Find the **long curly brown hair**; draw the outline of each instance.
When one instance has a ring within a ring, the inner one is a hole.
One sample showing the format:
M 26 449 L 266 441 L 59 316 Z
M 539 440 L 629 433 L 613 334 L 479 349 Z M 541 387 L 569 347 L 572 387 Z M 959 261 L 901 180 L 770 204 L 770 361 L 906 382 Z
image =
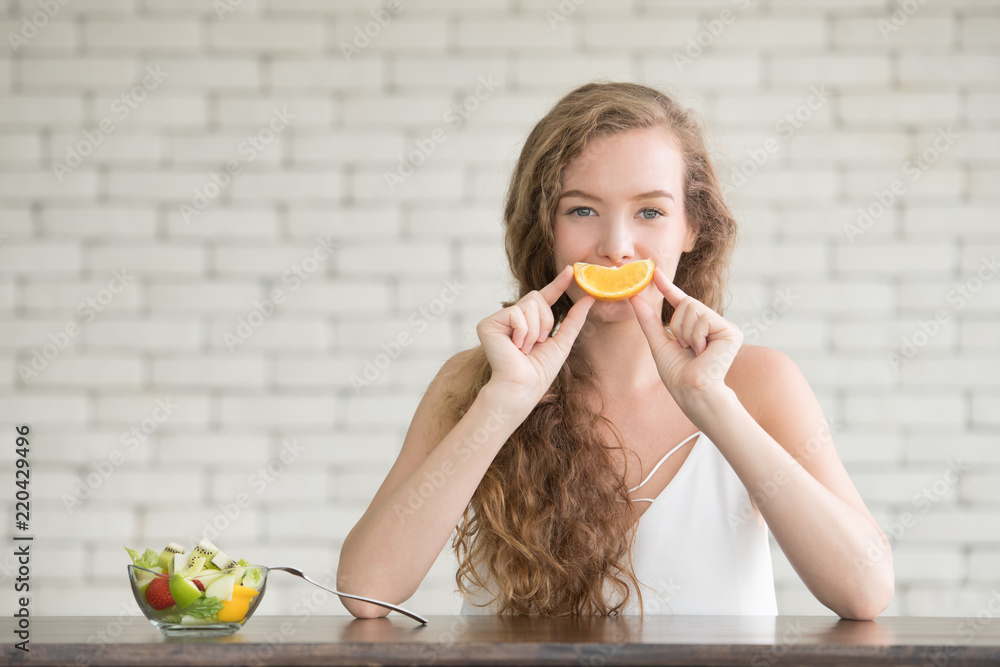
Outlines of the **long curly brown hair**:
M 634 516 L 624 473 L 611 454 L 624 448 L 623 437 L 587 396 L 601 398 L 591 366 L 575 347 L 544 397 L 496 455 L 466 509 L 452 543 L 460 562 L 456 578 L 460 592 L 469 600 L 474 589 L 490 591 L 498 614 L 576 615 L 581 614 L 615 615 L 625 608 L 633 585 L 642 610 L 642 594 L 632 566 Z M 502 303 L 504 308 L 552 281 L 557 273 L 553 251 L 553 225 L 564 169 L 596 138 L 637 129 L 660 127 L 673 138 L 684 158 L 684 203 L 688 224 L 698 233 L 694 248 L 681 256 L 674 281 L 683 291 L 722 313 L 724 287 L 736 232 L 736 223 L 727 205 L 707 151 L 698 119 L 662 92 L 646 86 L 624 82 L 592 82 L 569 92 L 537 123 L 525 141 L 510 182 L 504 209 L 505 251 L 518 291 L 518 298 Z M 439 406 L 443 417 L 457 424 L 492 374 L 481 345 L 465 358 L 459 383 Z M 551 308 L 558 324 L 573 304 L 565 293 Z M 668 324 L 673 308 L 664 300 L 661 320 Z M 602 427 L 613 433 L 618 447 L 609 446 Z M 606 582 L 616 594 L 605 599 Z

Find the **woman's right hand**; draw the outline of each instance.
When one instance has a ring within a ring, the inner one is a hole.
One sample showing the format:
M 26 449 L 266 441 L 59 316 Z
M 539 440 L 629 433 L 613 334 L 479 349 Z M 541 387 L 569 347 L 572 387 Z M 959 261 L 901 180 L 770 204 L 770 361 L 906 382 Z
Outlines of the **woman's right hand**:
M 512 388 L 520 394 L 527 393 L 537 403 L 551 384 L 568 356 L 595 300 L 591 295 L 583 295 L 570 309 L 556 334 L 550 338 L 549 333 L 554 325 L 554 318 L 551 307 L 573 282 L 573 268 L 569 264 L 554 280 L 540 290 L 530 292 L 513 305 L 503 309 L 481 321 L 477 327 L 477 332 L 492 370 L 490 384 Z

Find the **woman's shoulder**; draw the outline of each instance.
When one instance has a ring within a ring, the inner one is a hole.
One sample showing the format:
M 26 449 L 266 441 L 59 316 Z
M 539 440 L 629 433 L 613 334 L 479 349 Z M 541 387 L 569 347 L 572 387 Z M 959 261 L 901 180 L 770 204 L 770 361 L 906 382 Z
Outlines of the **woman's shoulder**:
M 796 395 L 805 398 L 811 395 L 807 381 L 795 362 L 783 352 L 766 346 L 745 344 L 740 347 L 726 377 L 726 383 L 735 393 L 749 413 L 759 422 L 764 417 L 777 411 L 795 409 Z M 809 390 L 807 395 L 803 395 L 803 390 Z

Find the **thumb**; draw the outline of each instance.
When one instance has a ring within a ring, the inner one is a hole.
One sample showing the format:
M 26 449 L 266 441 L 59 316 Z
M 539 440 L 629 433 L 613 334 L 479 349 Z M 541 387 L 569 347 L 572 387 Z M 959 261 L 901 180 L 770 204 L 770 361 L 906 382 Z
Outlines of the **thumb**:
M 675 340 L 668 336 L 660 318 L 655 312 L 653 308 L 638 295 L 628 298 L 641 328 L 649 344 L 655 358 Z
M 588 314 L 596 299 L 589 295 L 584 295 L 571 307 L 556 333 L 551 339 L 558 344 L 564 355 L 568 355 L 586 320 Z

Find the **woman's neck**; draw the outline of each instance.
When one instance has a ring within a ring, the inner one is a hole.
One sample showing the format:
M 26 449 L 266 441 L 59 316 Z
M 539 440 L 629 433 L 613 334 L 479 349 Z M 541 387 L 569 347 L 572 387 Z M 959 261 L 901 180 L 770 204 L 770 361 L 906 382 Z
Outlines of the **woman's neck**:
M 633 396 L 644 396 L 662 385 L 648 342 L 637 321 L 633 319 L 613 322 L 587 321 L 577 340 L 576 344 L 593 369 L 598 384 L 605 396 L 623 399 Z

